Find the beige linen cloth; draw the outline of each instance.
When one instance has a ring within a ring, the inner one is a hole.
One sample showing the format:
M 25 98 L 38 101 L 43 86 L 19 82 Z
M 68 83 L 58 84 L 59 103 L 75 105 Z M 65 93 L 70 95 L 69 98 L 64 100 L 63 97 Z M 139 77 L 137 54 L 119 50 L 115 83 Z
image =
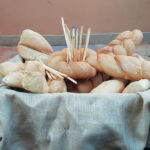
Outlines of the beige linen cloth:
M 22 92 L 15 89 L 11 89 L 6 86 L 2 86 L 0 89 L 0 149 L 3 150 L 143 150 L 146 145 L 148 137 L 150 121 L 150 90 L 148 91 L 136 94 L 77 94 L 71 93 L 49 94 L 37 94 Z

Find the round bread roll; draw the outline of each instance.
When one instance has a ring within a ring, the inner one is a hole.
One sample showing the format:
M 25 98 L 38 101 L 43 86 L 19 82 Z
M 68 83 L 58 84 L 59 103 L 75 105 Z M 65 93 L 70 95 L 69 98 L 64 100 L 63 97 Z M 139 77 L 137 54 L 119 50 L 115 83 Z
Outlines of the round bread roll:
M 7 61 L 5 62 L 0 64 L 0 76 L 3 77 L 7 75 L 9 73 L 13 72 L 18 71 L 24 68 L 24 64 L 20 62 L 15 63 Z
M 41 63 L 37 61 L 26 61 L 24 67 L 24 72 L 39 72 L 44 75 L 42 76 L 45 76 L 45 70 Z
M 30 48 L 34 50 L 36 50 L 40 52 L 44 53 L 48 55 L 53 52 L 53 50 L 51 46 L 48 42 L 43 36 L 36 32 L 29 29 L 27 29 L 23 31 L 20 38 L 19 45 L 22 45 L 26 47 Z
M 23 59 L 28 60 L 33 60 L 31 61 L 39 59 L 45 64 L 47 64 L 48 59 L 48 55 L 38 51 L 34 50 L 31 48 L 27 47 L 23 45 L 18 45 L 17 48 L 17 50 L 19 54 Z
M 127 86 L 123 91 L 123 93 L 133 93 L 142 92 L 149 89 L 150 87 L 150 81 L 146 79 L 140 79 L 142 80 L 132 82 L 128 85 Z
M 15 72 L 11 72 L 5 76 L 2 80 L 2 82 L 8 86 L 13 87 L 23 88 L 22 87 L 22 83 L 24 75 L 21 71 L 17 71 Z
M 101 83 L 101 84 L 91 91 L 91 93 L 121 93 L 123 90 L 125 86 L 123 82 L 120 80 L 107 80 L 109 81 L 105 81 Z
M 96 76 L 90 79 L 92 84 L 93 89 L 94 88 L 101 84 L 103 82 L 103 78 L 101 73 L 100 72 L 96 74 Z
M 89 93 L 93 88 L 92 84 L 90 80 L 82 80 L 78 81 L 78 84 L 76 85 L 77 89 L 78 92 L 81 93 Z
M 24 78 L 22 84 L 23 88 L 27 90 L 28 91 L 38 93 L 48 93 L 48 87 L 47 82 L 45 78 L 41 73 L 37 72 L 27 72 L 24 74 Z
M 66 84 L 64 80 L 62 79 L 54 79 L 50 80 L 49 78 L 48 83 L 48 92 L 51 93 L 60 93 L 68 91 L 67 90 Z

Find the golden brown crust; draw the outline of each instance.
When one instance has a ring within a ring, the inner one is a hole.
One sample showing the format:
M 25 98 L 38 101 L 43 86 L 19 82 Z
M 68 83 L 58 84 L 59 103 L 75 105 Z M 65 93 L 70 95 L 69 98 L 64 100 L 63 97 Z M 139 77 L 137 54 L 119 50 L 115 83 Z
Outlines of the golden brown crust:
M 53 68 L 61 72 L 66 74 L 70 77 L 74 78 L 75 79 L 84 79 L 94 77 L 96 75 L 96 71 L 94 67 L 93 67 L 85 61 L 86 62 L 80 61 L 72 61 L 69 63 L 67 63 L 67 58 L 66 49 L 64 49 L 61 51 L 52 53 L 49 57 L 48 60 L 48 66 Z
M 98 52 L 101 53 L 110 53 L 108 54 L 112 53 L 116 55 L 126 55 L 131 56 L 136 48 L 141 42 L 143 38 L 143 34 L 140 30 L 136 29 L 132 31 L 125 31 L 121 33 L 112 41 L 106 46 L 100 49 L 98 49 Z

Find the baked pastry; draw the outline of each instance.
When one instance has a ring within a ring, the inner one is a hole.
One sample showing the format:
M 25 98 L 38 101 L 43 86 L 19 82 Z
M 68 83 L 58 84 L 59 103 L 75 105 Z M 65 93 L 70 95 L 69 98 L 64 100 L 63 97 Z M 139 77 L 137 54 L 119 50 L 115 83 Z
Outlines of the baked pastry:
M 101 84 L 91 91 L 91 93 L 121 93 L 123 90 L 125 86 L 123 82 L 120 80 L 107 80 L 109 81 L 105 81 L 101 83 Z
M 12 63 L 14 62 L 5 61 L 7 62 L 0 63 L 0 76 L 3 77 L 7 75 L 9 73 L 21 70 L 24 68 L 24 64 L 22 62 Z
M 127 86 L 123 91 L 123 93 L 133 93 L 142 92 L 148 90 L 150 87 L 150 81 L 146 79 L 142 79 L 138 81 L 134 81 L 132 82 L 128 85 Z
M 98 52 L 103 53 L 110 53 L 108 54 L 112 53 L 116 55 L 126 55 L 131 56 L 135 50 L 136 48 L 141 42 L 143 38 L 143 34 L 140 30 L 136 29 L 132 31 L 125 31 L 121 33 L 112 41 L 106 46 L 104 48 L 98 49 Z

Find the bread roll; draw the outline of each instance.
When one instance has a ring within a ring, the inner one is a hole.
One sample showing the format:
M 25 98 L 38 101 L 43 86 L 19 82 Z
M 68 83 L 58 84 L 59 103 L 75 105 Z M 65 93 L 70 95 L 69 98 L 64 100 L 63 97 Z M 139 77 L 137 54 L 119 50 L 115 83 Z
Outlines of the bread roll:
M 14 87 L 22 88 L 22 83 L 24 75 L 23 72 L 19 71 L 15 71 L 17 72 L 11 72 L 5 76 L 2 80 L 2 82 L 6 84 L 7 86 Z
M 126 55 L 131 56 L 135 50 L 136 48 L 141 42 L 143 38 L 143 34 L 140 30 L 136 29 L 132 31 L 125 31 L 121 33 L 117 36 L 115 40 L 112 41 L 106 46 L 105 47 L 98 50 L 99 53 L 105 53 L 110 54 L 112 53 L 116 55 Z
M 41 73 L 37 72 L 28 72 L 24 74 L 24 78 L 22 84 L 23 88 L 27 90 L 28 91 L 38 93 L 48 93 L 48 86 L 45 78 Z
M 19 45 L 22 45 L 28 48 L 30 48 L 34 50 L 36 50 L 40 52 L 44 53 L 48 55 L 53 52 L 53 49 L 52 48 L 45 38 L 41 35 L 40 34 L 29 29 L 27 29 L 23 31 L 20 38 Z
M 17 50 L 19 54 L 23 59 L 28 60 L 35 60 L 40 59 L 43 63 L 47 64 L 48 59 L 48 55 L 32 49 L 32 48 L 27 47 L 23 45 L 18 45 L 17 48 Z
M 48 92 L 51 93 L 60 93 L 68 91 L 67 90 L 66 84 L 64 80 L 62 79 L 54 79 L 50 80 L 49 78 L 48 83 Z
M 0 76 L 3 77 L 7 75 L 8 73 L 18 71 L 24 68 L 24 64 L 20 62 L 15 63 L 7 61 L 8 62 L 1 63 L 0 66 Z
M 119 80 L 107 80 L 109 81 L 105 81 L 98 86 L 94 89 L 90 92 L 92 93 L 121 93 L 123 90 L 125 86 L 123 82 Z
M 26 61 L 24 67 L 24 72 L 39 72 L 44 75 L 42 76 L 45 76 L 45 70 L 41 63 L 37 61 Z
M 48 66 L 67 75 L 72 78 L 77 79 L 85 79 L 93 77 L 96 75 L 96 71 L 95 68 L 90 65 L 85 61 L 86 62 L 82 61 L 72 61 L 69 63 L 67 63 L 67 49 L 63 49 L 62 51 L 51 53 L 53 54 L 49 55 L 48 62 Z
M 123 93 L 133 93 L 142 92 L 149 89 L 150 87 L 150 81 L 146 79 L 140 79 L 142 80 L 132 82 L 128 85 L 127 86 L 123 91 Z
M 92 84 L 92 88 L 94 88 L 101 84 L 103 81 L 103 76 L 100 72 L 96 74 L 96 76 L 90 79 Z
M 77 89 L 78 92 L 81 93 L 88 93 L 93 89 L 92 84 L 90 80 L 82 80 L 78 81 L 78 84 L 76 85 Z

